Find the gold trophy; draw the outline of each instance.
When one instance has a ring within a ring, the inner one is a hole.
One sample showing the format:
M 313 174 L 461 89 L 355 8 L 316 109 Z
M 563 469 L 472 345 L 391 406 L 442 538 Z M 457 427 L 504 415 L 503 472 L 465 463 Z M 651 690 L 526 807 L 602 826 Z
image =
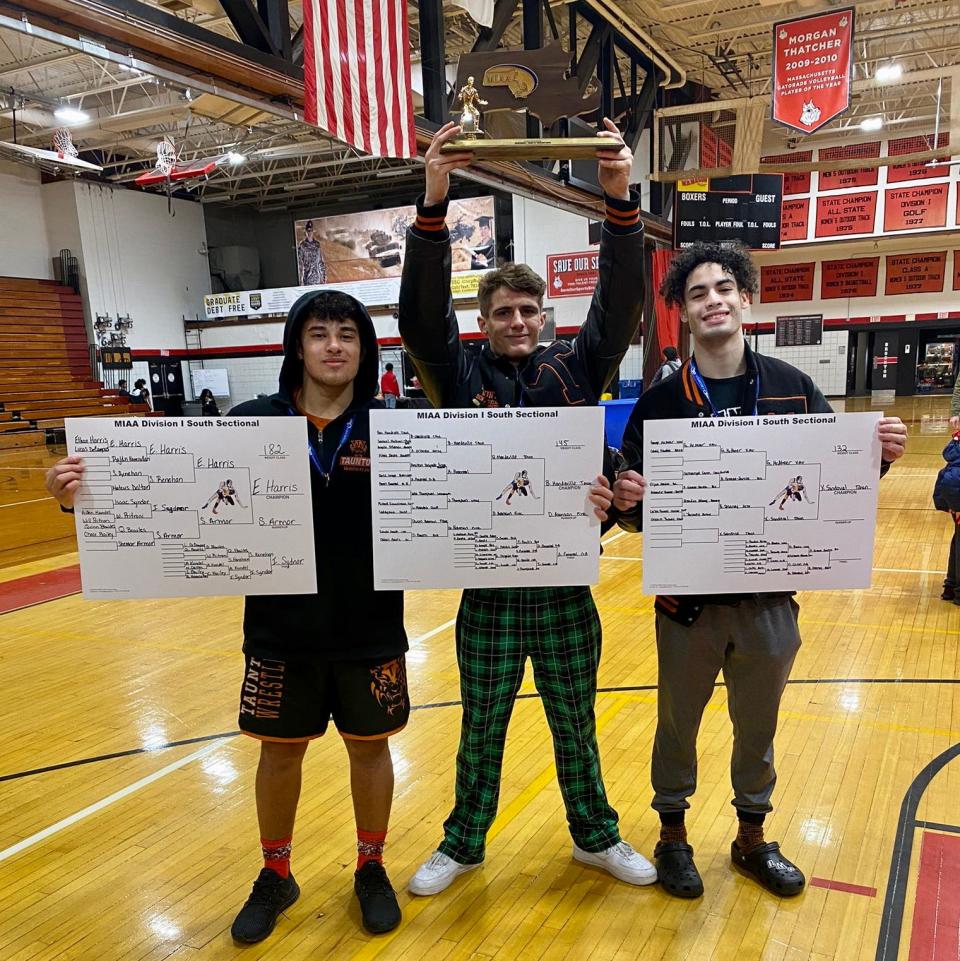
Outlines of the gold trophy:
M 481 108 L 489 105 L 475 85 L 475 75 L 468 75 L 457 96 L 458 107 L 454 116 L 462 131 L 461 136 L 444 144 L 440 149 L 443 154 L 470 151 L 479 159 L 545 160 L 594 159 L 600 151 L 621 150 L 623 142 L 607 137 L 555 137 L 498 139 L 487 138 L 481 127 Z M 501 99 L 495 109 L 520 107 L 529 109 L 528 97 L 548 79 L 538 63 L 531 66 L 519 62 L 519 52 L 501 51 L 494 54 L 469 55 L 488 60 L 492 57 L 507 58 L 507 63 L 493 63 L 485 67 L 481 83 Z M 523 51 L 524 56 L 540 55 L 540 60 L 557 60 L 557 65 L 549 64 L 554 73 L 567 67 L 566 55 L 557 46 L 539 51 Z M 495 88 L 507 88 L 511 102 L 507 105 L 502 101 L 506 95 Z M 461 59 L 461 72 L 466 68 Z

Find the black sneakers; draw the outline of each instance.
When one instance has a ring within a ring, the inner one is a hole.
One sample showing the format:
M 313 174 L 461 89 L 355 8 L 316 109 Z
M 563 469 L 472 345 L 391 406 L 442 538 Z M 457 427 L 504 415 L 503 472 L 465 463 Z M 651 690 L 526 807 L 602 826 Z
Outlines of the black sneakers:
M 274 871 L 264 867 L 254 883 L 251 894 L 236 918 L 231 928 L 231 935 L 236 941 L 249 944 L 259 942 L 268 936 L 273 930 L 280 914 L 297 900 L 300 894 L 300 889 L 291 873 L 287 878 L 283 878 Z
M 376 934 L 389 932 L 398 926 L 401 920 L 401 913 L 394 890 L 381 863 L 369 860 L 362 868 L 355 872 L 355 892 L 360 904 L 363 926 L 369 933 Z

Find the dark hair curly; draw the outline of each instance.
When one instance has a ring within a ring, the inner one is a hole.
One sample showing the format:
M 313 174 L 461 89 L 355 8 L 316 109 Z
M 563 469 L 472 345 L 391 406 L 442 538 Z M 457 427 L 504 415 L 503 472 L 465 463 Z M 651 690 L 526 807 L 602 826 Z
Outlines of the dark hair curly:
M 758 272 L 746 247 L 741 245 L 725 246 L 716 243 L 696 242 L 675 255 L 670 264 L 659 291 L 667 304 L 683 306 L 686 282 L 691 272 L 704 263 L 716 263 L 733 276 L 737 283 L 739 289 L 755 293 L 758 287 Z

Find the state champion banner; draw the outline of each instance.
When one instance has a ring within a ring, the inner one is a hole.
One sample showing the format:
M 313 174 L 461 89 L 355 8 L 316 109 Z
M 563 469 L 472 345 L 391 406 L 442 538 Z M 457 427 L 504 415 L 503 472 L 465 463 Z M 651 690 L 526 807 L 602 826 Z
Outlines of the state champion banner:
M 805 133 L 813 133 L 848 110 L 851 102 L 854 28 L 854 7 L 774 23 L 773 32 L 773 75 L 772 118 L 775 122 Z

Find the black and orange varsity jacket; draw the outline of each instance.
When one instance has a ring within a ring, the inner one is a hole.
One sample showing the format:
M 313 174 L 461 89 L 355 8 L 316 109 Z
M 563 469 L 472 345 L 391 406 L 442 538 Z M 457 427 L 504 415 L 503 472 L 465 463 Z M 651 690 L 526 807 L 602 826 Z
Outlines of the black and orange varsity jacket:
M 809 376 L 786 362 L 756 353 L 745 343 L 746 374 L 741 410 L 752 410 L 757 396 L 757 413 L 761 415 L 821 413 L 832 413 L 832 408 Z M 688 360 L 675 375 L 654 385 L 638 399 L 624 432 L 622 453 L 625 461 L 622 469 L 643 473 L 643 423 L 652 420 L 709 416 L 712 410 L 693 379 Z M 675 622 L 689 626 L 695 622 L 707 604 L 735 604 L 748 595 L 720 594 L 712 595 L 656 596 L 655 609 Z M 642 505 L 638 505 L 632 512 L 618 512 L 617 522 L 624 530 L 635 533 L 642 529 Z M 881 477 L 889 468 L 889 463 L 881 463 Z M 758 398 L 756 387 L 758 375 L 761 386 Z M 779 592 L 786 596 L 794 592 Z
M 399 331 L 427 396 L 436 408 L 596 405 L 617 371 L 640 322 L 644 298 L 644 229 L 639 217 L 639 196 L 633 191 L 628 202 L 605 196 L 606 218 L 601 232 L 598 281 L 586 319 L 572 344 L 560 341 L 540 346 L 519 366 L 495 355 L 487 344 L 478 352 L 464 350 L 451 293 L 452 262 L 450 233 L 445 224 L 448 202 L 425 208 L 422 195 L 417 201 L 417 221 L 408 229 L 398 309 Z

